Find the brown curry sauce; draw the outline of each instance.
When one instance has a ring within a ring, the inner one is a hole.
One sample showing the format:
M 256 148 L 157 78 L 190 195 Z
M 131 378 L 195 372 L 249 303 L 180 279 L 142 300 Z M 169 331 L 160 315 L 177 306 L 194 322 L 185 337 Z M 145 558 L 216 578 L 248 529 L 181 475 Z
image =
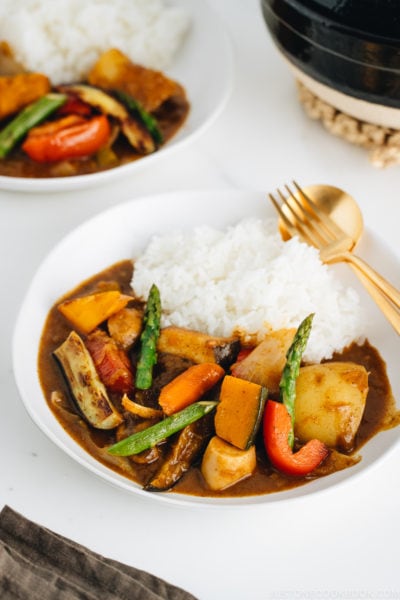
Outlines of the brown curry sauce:
M 349 467 L 360 461 L 358 452 L 365 443 L 380 431 L 396 426 L 400 423 L 400 413 L 396 408 L 384 362 L 377 351 L 367 340 L 362 345 L 353 344 L 342 352 L 333 356 L 332 361 L 351 361 L 364 365 L 369 374 L 369 389 L 363 418 L 356 437 L 355 447 L 351 454 L 343 454 L 333 450 L 323 464 L 308 478 L 297 479 L 289 478 L 279 473 L 270 466 L 260 438 L 257 444 L 257 468 L 252 476 L 223 491 L 213 492 L 206 486 L 198 465 L 194 465 L 173 488 L 173 492 L 201 496 L 229 497 L 258 495 L 285 490 L 304 484 L 308 481 Z M 158 469 L 160 465 L 159 461 L 149 465 L 139 465 L 127 459 L 109 456 L 105 448 L 116 441 L 114 431 L 106 432 L 93 429 L 79 415 L 71 399 L 64 402 L 53 402 L 52 397 L 54 391 L 59 391 L 66 400 L 69 396 L 68 388 L 52 352 L 67 338 L 71 328 L 57 309 L 57 304 L 50 310 L 43 332 L 39 352 L 38 366 L 41 385 L 49 407 L 62 426 L 76 442 L 103 464 L 144 486 Z M 103 271 L 80 285 L 62 299 L 84 295 L 92 292 L 117 287 L 125 293 L 132 293 L 130 286 L 134 264 L 130 261 L 122 261 Z M 187 362 L 170 355 L 160 355 L 155 371 L 155 377 L 159 385 L 165 384 L 165 375 L 170 379 L 188 366 Z

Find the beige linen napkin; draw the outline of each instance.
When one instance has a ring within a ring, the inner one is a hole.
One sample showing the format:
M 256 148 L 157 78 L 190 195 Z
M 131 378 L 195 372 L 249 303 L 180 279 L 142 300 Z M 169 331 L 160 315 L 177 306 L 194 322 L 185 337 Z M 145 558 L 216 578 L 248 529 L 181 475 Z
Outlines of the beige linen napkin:
M 191 594 L 151 574 L 104 557 L 27 519 L 6 505 L 0 513 L 0 600 L 176 600 L 197 600 Z

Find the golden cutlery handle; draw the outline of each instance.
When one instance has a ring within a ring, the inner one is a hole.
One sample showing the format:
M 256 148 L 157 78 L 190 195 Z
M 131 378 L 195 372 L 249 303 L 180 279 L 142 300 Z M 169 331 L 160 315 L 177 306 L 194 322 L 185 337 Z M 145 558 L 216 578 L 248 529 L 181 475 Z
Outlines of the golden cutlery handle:
M 380 288 L 376 286 L 374 282 L 366 276 L 364 272 L 357 267 L 359 266 L 351 262 L 351 267 L 365 288 L 392 326 L 396 332 L 400 335 L 400 311 L 389 301 L 387 296 L 383 294 Z
M 400 291 L 397 289 L 378 273 L 363 260 L 350 252 L 345 252 L 343 258 L 357 268 L 362 273 L 400 310 Z

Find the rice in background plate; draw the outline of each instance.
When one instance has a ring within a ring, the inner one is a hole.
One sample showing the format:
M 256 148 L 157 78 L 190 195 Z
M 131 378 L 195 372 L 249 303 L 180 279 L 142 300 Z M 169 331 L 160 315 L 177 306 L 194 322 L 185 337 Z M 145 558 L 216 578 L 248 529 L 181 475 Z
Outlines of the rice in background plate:
M 0 41 L 6 41 L 12 50 L 15 58 L 26 70 L 42 72 L 48 76 L 54 84 L 81 80 L 86 74 L 102 52 L 114 47 L 119 49 L 135 62 L 147 67 L 162 70 L 167 68 L 189 29 L 190 21 L 189 15 L 183 10 L 160 0 L 46 0 L 0 0 Z
M 162 326 L 173 325 L 195 329 L 214 335 L 228 336 L 237 331 L 243 332 L 260 340 L 272 329 L 295 327 L 311 312 L 315 313 L 312 331 L 304 356 L 307 362 L 318 362 L 324 358 L 330 358 L 335 351 L 340 351 L 354 341 L 362 341 L 365 322 L 359 297 L 354 289 L 344 286 L 329 267 L 321 263 L 317 250 L 294 238 L 284 243 L 276 231 L 276 220 L 249 218 L 224 231 L 204 226 L 188 232 L 178 232 L 153 238 L 143 253 L 136 259 L 132 284 L 136 295 L 146 298 L 151 285 L 155 283 L 160 289 L 163 311 Z

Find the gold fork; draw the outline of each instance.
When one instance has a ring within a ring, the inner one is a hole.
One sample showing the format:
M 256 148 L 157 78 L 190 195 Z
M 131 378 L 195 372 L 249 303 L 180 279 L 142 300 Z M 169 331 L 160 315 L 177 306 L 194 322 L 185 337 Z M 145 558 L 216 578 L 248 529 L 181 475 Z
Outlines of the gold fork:
M 398 334 L 400 334 L 400 291 L 398 290 L 360 258 L 356 256 L 350 251 L 355 246 L 355 240 L 349 236 L 329 217 L 327 213 L 319 208 L 316 204 L 300 187 L 297 183 L 293 183 L 302 201 L 301 203 L 289 187 L 285 186 L 288 195 L 286 196 L 278 189 L 277 191 L 281 201 L 281 205 L 273 195 L 269 194 L 270 199 L 278 213 L 285 228 L 291 236 L 297 235 L 305 242 L 319 248 L 321 260 L 326 263 L 331 263 L 344 261 L 350 264 L 366 289 L 385 315 Z

